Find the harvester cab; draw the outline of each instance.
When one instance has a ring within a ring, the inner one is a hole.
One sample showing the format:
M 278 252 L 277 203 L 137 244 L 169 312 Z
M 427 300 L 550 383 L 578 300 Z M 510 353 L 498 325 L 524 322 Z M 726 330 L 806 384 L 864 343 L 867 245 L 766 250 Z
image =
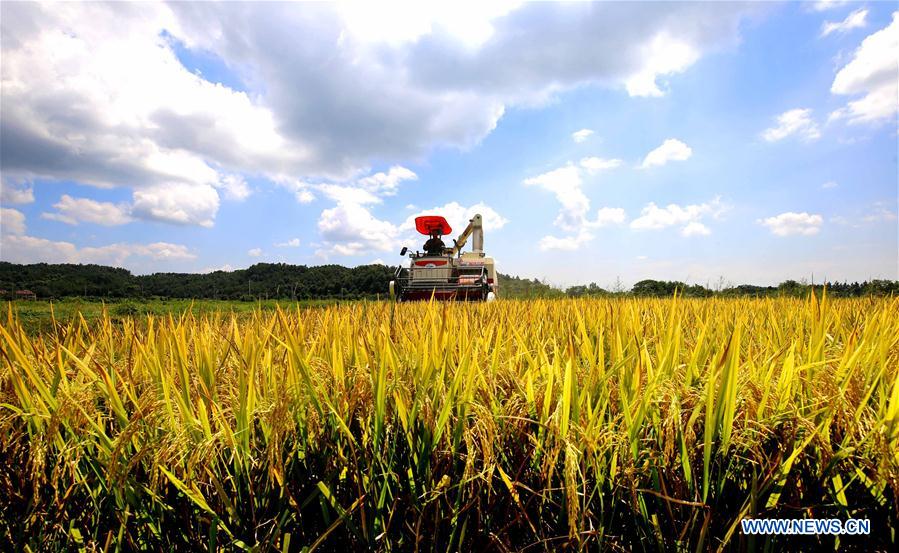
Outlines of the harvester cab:
M 498 283 L 494 260 L 486 256 L 483 250 L 483 231 L 481 215 L 476 213 L 462 233 L 453 242 L 453 247 L 447 247 L 442 237 L 451 233 L 452 229 L 444 217 L 436 215 L 419 216 L 415 220 L 417 232 L 428 237 L 421 250 L 409 253 L 410 262 L 408 267 L 400 266 L 389 285 L 391 297 L 398 301 L 427 300 L 433 298 L 437 300 L 491 301 L 497 297 Z M 461 252 L 470 237 L 472 241 L 472 252 Z M 404 247 L 399 254 L 406 257 L 408 249 Z

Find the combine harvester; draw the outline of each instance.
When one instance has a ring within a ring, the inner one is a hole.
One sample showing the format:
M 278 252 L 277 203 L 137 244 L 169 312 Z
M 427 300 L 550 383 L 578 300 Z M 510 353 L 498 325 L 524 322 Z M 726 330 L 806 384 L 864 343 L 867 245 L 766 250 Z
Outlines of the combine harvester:
M 497 297 L 498 281 L 493 258 L 485 256 L 483 249 L 483 231 L 481 214 L 476 214 L 462 233 L 453 242 L 453 247 L 447 248 L 440 237 L 453 231 L 443 216 L 420 216 L 415 219 L 416 231 L 429 237 L 422 251 L 408 254 L 411 260 L 409 267 L 398 267 L 395 277 L 389 284 L 390 296 L 398 301 L 427 300 L 433 298 L 438 300 L 491 301 Z M 472 240 L 472 252 L 461 253 L 470 236 Z M 399 255 L 405 256 L 409 248 L 403 247 Z

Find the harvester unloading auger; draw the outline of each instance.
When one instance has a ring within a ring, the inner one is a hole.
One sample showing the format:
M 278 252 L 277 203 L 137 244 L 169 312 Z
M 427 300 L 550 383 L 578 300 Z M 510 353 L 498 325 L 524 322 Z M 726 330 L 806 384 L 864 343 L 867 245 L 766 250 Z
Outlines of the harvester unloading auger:
M 497 297 L 498 281 L 493 258 L 485 256 L 483 249 L 483 231 L 481 214 L 476 214 L 462 233 L 453 241 L 453 247 L 446 247 L 441 238 L 453 231 L 443 216 L 430 215 L 417 217 L 415 221 L 418 232 L 429 237 L 421 252 L 411 252 L 408 256 L 411 260 L 409 267 L 398 267 L 395 277 L 389 284 L 391 297 L 398 301 L 427 300 L 433 298 L 439 300 L 490 301 Z M 472 240 L 472 252 L 461 253 L 470 236 Z M 405 256 L 408 250 L 405 246 L 399 254 Z

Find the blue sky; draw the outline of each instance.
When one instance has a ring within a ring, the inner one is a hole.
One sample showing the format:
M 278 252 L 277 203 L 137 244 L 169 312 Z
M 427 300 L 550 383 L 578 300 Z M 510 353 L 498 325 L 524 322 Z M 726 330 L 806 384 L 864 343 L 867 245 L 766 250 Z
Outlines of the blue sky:
M 376 10 L 363 3 L 334 5 L 268 4 L 78 5 L 2 4 L 2 237 L 0 259 L 17 262 L 90 262 L 123 266 L 137 273 L 241 268 L 257 262 L 366 264 L 400 262 L 399 247 L 421 245 L 410 224 L 414 214 L 443 213 L 457 228 L 475 211 L 486 215 L 485 249 L 497 259 L 501 271 L 564 285 L 592 281 L 604 286 L 654 277 L 700 283 L 774 283 L 787 279 L 899 278 L 897 235 L 897 83 L 899 79 L 899 19 L 893 3 L 836 3 L 820 4 L 497 4 L 486 8 L 465 2 L 457 10 L 397 4 Z

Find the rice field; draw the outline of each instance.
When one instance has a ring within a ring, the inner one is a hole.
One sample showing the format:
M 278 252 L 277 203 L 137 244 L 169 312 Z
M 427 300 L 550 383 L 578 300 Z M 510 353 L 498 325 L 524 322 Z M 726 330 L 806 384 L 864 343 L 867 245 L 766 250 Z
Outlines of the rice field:
M 897 550 L 899 522 L 899 299 L 834 299 L 811 296 L 805 299 L 646 299 L 632 298 L 501 301 L 483 305 L 367 302 L 234 313 L 115 316 L 105 313 L 89 322 L 76 313 L 35 333 L 24 328 L 11 304 L 0 322 L 0 539 L 20 550 L 50 550 L 469 551 L 827 549 Z M 868 518 L 869 536 L 749 536 L 741 533 L 741 518 Z

